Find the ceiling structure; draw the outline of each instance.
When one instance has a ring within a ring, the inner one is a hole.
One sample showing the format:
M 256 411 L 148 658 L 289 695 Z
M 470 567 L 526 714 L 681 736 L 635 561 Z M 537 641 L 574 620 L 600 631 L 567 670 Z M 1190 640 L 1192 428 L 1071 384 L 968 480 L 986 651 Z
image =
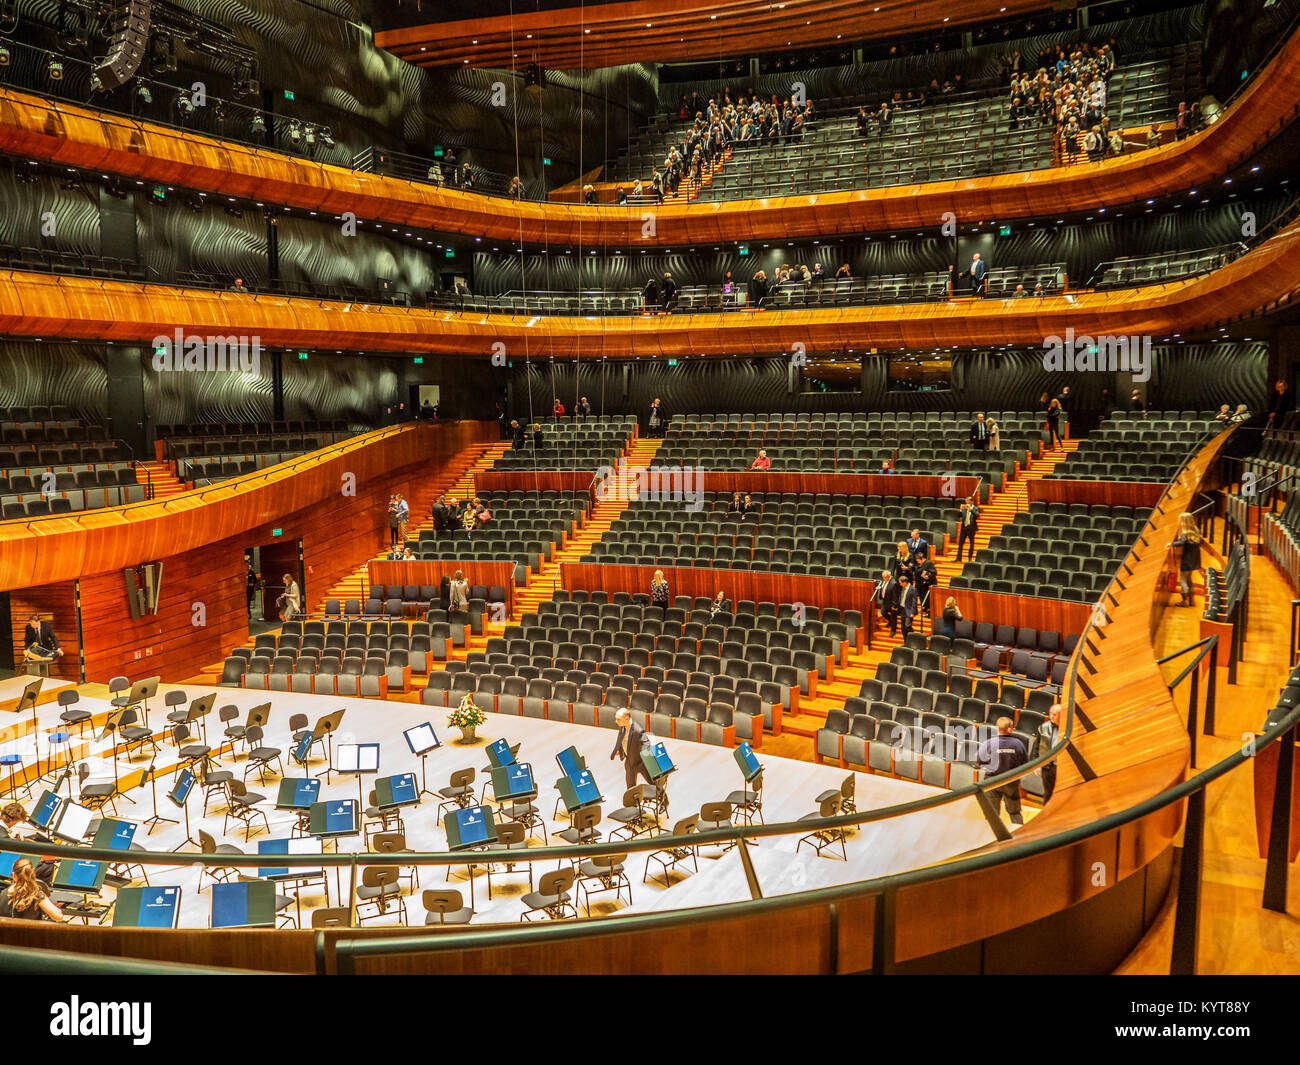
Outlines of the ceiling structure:
M 412 63 L 429 67 L 462 66 L 515 69 L 535 64 L 554 70 L 589 69 L 638 62 L 695 61 L 887 36 L 951 30 L 966 23 L 1052 10 L 1051 0 L 762 0 L 639 0 L 538 10 L 523 0 L 513 13 L 447 21 L 435 20 L 395 28 L 376 27 L 375 44 Z

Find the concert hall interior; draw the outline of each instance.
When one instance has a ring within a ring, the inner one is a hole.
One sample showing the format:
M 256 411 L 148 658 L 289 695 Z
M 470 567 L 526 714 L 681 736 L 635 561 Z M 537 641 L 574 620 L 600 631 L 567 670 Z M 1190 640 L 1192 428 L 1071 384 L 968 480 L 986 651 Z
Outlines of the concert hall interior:
M 0 0 L 0 631 L 0 969 L 13 973 L 1219 975 L 1300 972 L 1291 866 L 1300 850 L 1296 749 L 1300 704 L 1300 272 L 1300 0 L 921 0 L 385 2 L 378 0 Z

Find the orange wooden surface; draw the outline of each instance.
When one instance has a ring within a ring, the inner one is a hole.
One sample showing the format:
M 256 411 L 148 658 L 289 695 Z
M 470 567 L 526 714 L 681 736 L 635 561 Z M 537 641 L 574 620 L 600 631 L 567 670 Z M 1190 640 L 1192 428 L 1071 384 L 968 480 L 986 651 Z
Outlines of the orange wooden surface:
M 595 470 L 594 464 L 592 470 L 580 471 L 539 470 L 535 471 L 487 471 L 475 474 L 475 487 L 480 494 L 489 492 L 586 491 L 592 486 Z
M 23 588 L 120 570 L 124 567 L 173 557 L 241 534 L 253 544 L 271 541 L 270 528 L 291 515 L 301 515 L 302 529 L 323 540 L 350 539 L 350 528 L 381 528 L 387 488 L 412 494 L 409 470 L 442 462 L 471 444 L 496 439 L 498 427 L 488 422 L 458 422 L 433 425 L 415 423 L 362 435 L 310 454 L 302 459 L 164 500 L 80 513 L 0 523 L 0 590 Z M 334 526 L 326 523 L 326 505 L 338 510 Z M 285 525 L 285 539 L 295 539 L 294 531 Z M 383 545 L 376 541 L 365 554 Z
M 1260 858 L 1266 858 L 1271 834 L 1271 816 L 1278 764 L 1285 745 L 1279 741 L 1260 751 L 1252 762 L 1255 816 Z M 1300 782 L 1300 745 L 1292 745 L 1291 754 L 1293 760 L 1291 804 L 1291 836 L 1289 841 L 1288 860 L 1294 862 L 1300 854 Z
M 551 317 L 531 320 L 520 316 L 401 309 L 15 272 L 0 275 L 0 332 L 16 335 L 146 342 L 181 327 L 188 333 L 247 333 L 269 345 L 490 355 L 498 342 L 533 355 L 577 358 L 771 354 L 801 341 L 809 352 L 838 350 L 859 344 L 867 334 L 877 346 L 1043 344 L 1043 338 L 1074 329 L 1076 336 L 1124 335 L 1161 337 L 1244 315 L 1290 299 L 1300 290 L 1300 275 L 1290 267 L 1300 254 L 1300 222 L 1296 222 L 1257 248 L 1210 275 L 1127 291 L 1081 293 L 1031 300 L 959 300 L 954 302 L 754 313 L 672 315 L 667 317 Z
M 512 69 L 534 61 L 550 69 L 591 69 L 619 64 L 712 58 L 821 44 L 833 48 L 838 38 L 857 40 L 902 33 L 949 30 L 965 22 L 988 18 L 991 8 L 981 0 L 922 0 L 916 3 L 888 3 L 866 8 L 860 0 L 809 0 L 803 3 L 755 5 L 747 0 L 633 0 L 629 2 L 564 7 L 397 28 L 376 33 L 376 44 L 419 66 L 465 66 Z M 1017 14 L 1048 9 L 1046 0 L 1007 0 L 1000 12 Z
M 902 228 L 936 227 L 949 210 L 961 221 L 1002 220 L 1132 202 L 1198 186 L 1230 169 L 1269 139 L 1294 115 L 1300 82 L 1300 40 L 1295 35 L 1217 122 L 1201 133 L 1174 144 L 1100 163 L 981 178 L 845 192 L 659 207 L 653 237 L 642 237 L 644 208 L 519 203 L 347 170 L 183 131 L 120 118 L 10 90 L 0 91 L 0 151 L 129 177 L 336 214 L 351 210 L 359 218 L 497 239 L 628 247 L 673 247 L 691 243 L 783 239 Z
M 1074 480 L 1049 478 L 1038 478 L 1027 482 L 1027 494 L 1029 502 L 1040 501 L 1058 503 L 1140 507 L 1151 508 L 1157 503 L 1165 486 L 1158 483 Z
M 813 606 L 862 611 L 865 620 L 876 582 L 792 574 L 697 568 L 571 563 L 561 563 L 561 586 L 570 590 L 648 592 L 655 570 L 662 568 L 672 596 L 713 597 L 720 589 L 734 602 L 749 600 L 756 602 L 791 603 L 801 602 Z
M 976 622 L 987 621 L 996 625 L 1005 624 L 1057 632 L 1063 635 L 1081 633 L 1092 611 L 1092 606 L 1087 604 L 958 588 L 935 587 L 930 595 L 930 610 L 936 629 L 948 597 L 953 596 L 964 618 Z

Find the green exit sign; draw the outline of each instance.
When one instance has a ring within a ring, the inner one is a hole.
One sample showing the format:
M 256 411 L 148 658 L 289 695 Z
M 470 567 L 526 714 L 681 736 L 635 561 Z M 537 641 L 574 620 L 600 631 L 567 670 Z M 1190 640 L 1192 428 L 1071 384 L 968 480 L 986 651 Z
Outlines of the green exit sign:
M 440 146 L 434 148 L 433 154 L 435 158 L 444 158 L 444 148 Z
M 543 157 L 543 165 L 548 166 L 552 165 L 552 160 L 548 157 Z
M 999 228 L 999 236 L 1005 237 L 1011 235 L 1011 225 L 1001 225 Z
M 414 357 L 413 362 L 416 365 L 421 365 L 424 361 L 423 357 Z
M 445 249 L 445 258 L 455 258 L 455 252 L 454 248 L 449 247 Z
M 678 360 L 674 359 L 669 359 L 667 364 L 671 367 L 674 367 L 678 365 Z
M 739 244 L 738 247 L 738 254 L 742 256 L 749 256 L 749 246 L 746 244 Z
M 281 536 L 283 532 L 283 528 L 275 528 L 271 531 L 273 536 L 277 537 Z
M 291 101 L 295 99 L 295 95 L 294 91 L 289 89 L 284 89 L 284 98 Z
M 308 352 L 300 351 L 297 356 L 299 360 L 306 361 L 308 358 Z

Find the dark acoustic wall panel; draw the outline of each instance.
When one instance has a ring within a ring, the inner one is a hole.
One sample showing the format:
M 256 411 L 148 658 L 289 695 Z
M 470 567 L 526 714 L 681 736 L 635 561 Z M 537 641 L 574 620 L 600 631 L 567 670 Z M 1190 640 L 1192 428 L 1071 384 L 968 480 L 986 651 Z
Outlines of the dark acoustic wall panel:
M 1234 407 L 1243 402 L 1253 413 L 1262 410 L 1265 404 L 1268 385 L 1268 344 L 1243 342 L 1200 345 L 1180 345 L 1175 348 L 1157 348 L 1152 382 L 1159 405 L 1169 408 L 1208 409 L 1227 403 Z
M 626 364 L 595 361 L 583 364 L 535 362 L 525 368 L 516 363 L 514 418 L 548 416 L 555 395 L 570 409 L 579 395 L 587 395 L 595 411 L 615 414 L 634 413 L 643 418 L 652 400 L 657 396 L 672 414 L 731 412 L 795 412 L 991 410 L 995 411 L 1041 409 L 1043 392 L 1054 396 L 1066 385 L 1071 386 L 1073 413 L 1100 412 L 1110 403 L 1126 400 L 1132 384 L 1127 374 L 1050 372 L 1044 369 L 1042 352 L 1023 351 L 958 353 L 953 363 L 951 390 L 915 393 L 887 391 L 887 355 L 868 356 L 861 376 L 862 392 L 789 392 L 787 358 L 694 359 L 670 366 L 663 359 L 630 364 L 625 396 L 622 375 Z M 1150 403 L 1156 407 L 1209 409 L 1225 402 L 1245 402 L 1255 410 L 1263 400 L 1267 357 L 1265 345 L 1222 344 L 1193 348 L 1153 347 L 1152 377 L 1146 388 Z
M 505 174 L 518 173 L 529 183 L 541 178 L 543 150 L 554 162 L 545 175 L 553 187 L 599 164 L 607 146 L 611 157 L 630 141 L 631 133 L 656 109 L 657 75 L 654 65 L 632 65 L 589 72 L 554 72 L 544 93 L 524 92 L 521 78 L 506 72 L 475 69 L 423 69 L 375 47 L 361 4 L 350 0 L 322 4 L 292 0 L 179 0 L 177 5 L 226 27 L 261 59 L 261 77 L 283 119 L 274 123 L 283 144 L 287 118 L 331 126 L 336 148 L 316 147 L 314 158 L 349 166 L 354 154 L 371 144 L 431 156 L 434 145 L 455 147 L 462 160 Z M 192 57 L 185 53 L 181 70 L 168 79 L 185 86 L 204 74 L 211 95 L 227 96 L 236 71 L 229 61 L 206 65 L 216 69 L 186 69 Z M 247 118 L 231 108 L 229 134 L 247 138 Z M 215 113 L 196 114 L 195 127 L 217 131 Z M 171 102 L 157 99 L 144 113 L 162 118 Z M 498 81 L 506 87 L 504 99 L 492 89 Z M 284 100 L 283 89 L 294 90 L 295 100 Z
M 300 360 L 292 355 L 285 355 L 283 363 L 284 417 L 293 420 L 325 420 L 346 419 L 351 427 L 358 429 L 383 424 L 383 409 L 404 399 L 399 393 L 399 372 L 396 359 L 380 357 L 339 355 L 314 355 L 307 360 Z
M 0 246 L 58 251 L 82 255 L 101 255 L 100 219 L 98 201 L 98 187 L 71 180 L 62 182 L 48 175 L 25 173 L 20 162 L 16 161 L 13 166 L 0 169 Z
M 354 236 L 345 236 L 341 224 L 298 218 L 284 218 L 278 221 L 278 250 L 281 280 L 285 282 L 333 285 L 354 285 L 369 291 L 375 291 L 376 278 L 383 277 L 393 281 L 395 289 L 417 295 L 437 286 L 437 277 L 427 251 L 358 228 Z
M 0 340 L 0 406 L 62 405 L 71 408 L 80 419 L 101 423 L 108 414 L 108 392 L 103 345 Z
M 238 371 L 156 371 L 151 364 L 144 368 L 144 403 L 151 425 L 232 421 L 267 421 L 273 418 L 270 354 L 263 352 L 258 373 L 250 376 Z
M 963 268 L 970 257 L 964 252 L 958 260 L 953 239 L 937 237 L 933 231 L 897 237 L 765 245 L 755 241 L 743 257 L 734 247 L 702 245 L 679 252 L 642 254 L 637 251 L 591 256 L 588 248 L 525 254 L 522 278 L 519 255 L 479 253 L 474 258 L 474 292 L 483 296 L 522 290 L 553 289 L 563 291 L 642 288 L 649 277 L 660 278 L 667 270 L 680 285 L 720 285 L 729 270 L 737 283 L 747 283 L 760 268 L 770 276 L 784 262 L 792 266 L 821 264 L 829 277 L 846 261 L 855 276 L 941 271 L 958 261 Z M 1010 235 L 994 237 L 987 224 L 975 235 L 963 226 L 960 240 L 993 240 L 992 250 L 984 255 L 993 268 L 1014 268 L 1052 262 L 1064 262 L 1072 287 L 1087 284 L 1103 261 L 1230 243 L 1247 239 L 1245 214 L 1251 212 L 1255 232 L 1261 231 L 1290 202 L 1285 190 L 1216 203 L 1206 207 L 1148 215 L 1130 210 L 1125 217 L 1099 215 L 1076 225 L 1054 225 L 1054 218 L 1032 225 L 1018 221 Z
M 228 278 L 267 279 L 266 225 L 260 215 L 247 212 L 237 215 L 228 214 L 220 206 L 206 204 L 199 210 L 191 209 L 180 195 L 170 195 L 162 203 L 143 193 L 138 193 L 136 199 L 139 246 L 151 279 L 170 280 L 180 271 L 196 270 Z

